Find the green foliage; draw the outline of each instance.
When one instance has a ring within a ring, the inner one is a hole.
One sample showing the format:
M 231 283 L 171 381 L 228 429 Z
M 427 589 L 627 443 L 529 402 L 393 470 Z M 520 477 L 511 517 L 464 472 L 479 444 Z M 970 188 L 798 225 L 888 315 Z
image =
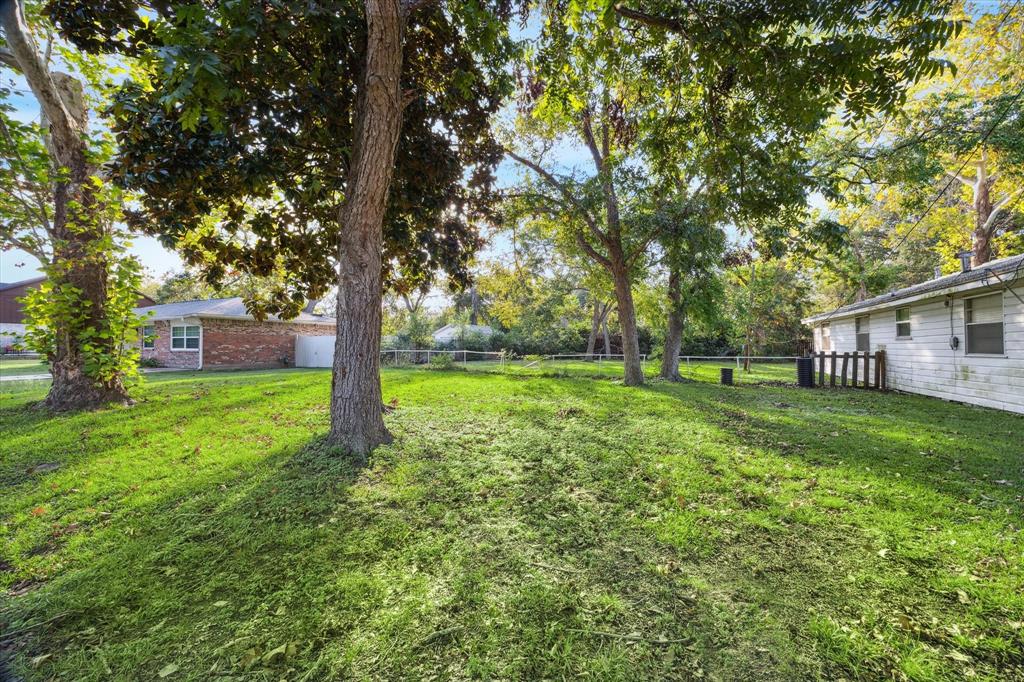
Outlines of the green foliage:
M 829 127 L 813 149 L 837 221 L 848 227 L 849 240 L 845 249 L 829 254 L 810 251 L 822 310 L 894 288 L 931 279 L 935 266 L 947 274 L 959 270 L 958 252 L 974 248 L 972 234 L 994 214 L 988 229 L 998 258 L 1021 252 L 1024 224 L 1018 212 L 1024 168 L 1024 109 L 1019 96 L 1024 71 L 1019 47 L 1024 36 L 1024 10 L 1014 3 L 1002 3 L 990 12 L 961 16 L 967 27 L 936 54 L 958 65 L 962 72 L 934 74 L 919 82 L 899 110 L 889 117 L 869 120 L 858 131 Z
M 433 355 L 430 360 L 429 364 L 431 369 L 450 369 L 454 367 L 455 363 L 451 354 L 446 352 L 442 352 Z
M 253 312 L 297 313 L 308 299 L 321 297 L 335 281 L 338 220 L 352 158 L 353 123 L 359 102 L 356 87 L 364 62 L 366 24 L 361 3 L 351 0 L 255 5 L 247 2 L 201 3 L 167 6 L 114 0 L 84 9 L 79 2 L 52 1 L 48 9 L 65 35 L 88 51 L 134 56 L 136 64 L 110 109 L 119 144 L 115 175 L 121 185 L 142 192 L 139 211 L 128 214 L 132 225 L 173 246 L 214 283 L 239 270 L 260 277 L 281 273 L 272 290 L 246 300 Z M 474 223 L 488 215 L 494 167 L 499 157 L 488 124 L 512 84 L 504 64 L 511 47 L 507 26 L 511 6 L 506 2 L 483 3 L 430 3 L 411 13 L 405 32 L 403 92 L 408 93 L 384 229 L 384 262 L 388 283 L 403 291 L 422 286 L 440 269 L 466 281 L 469 256 L 480 244 Z
M 69 283 L 53 284 L 58 279 L 52 275 L 22 298 L 26 327 L 22 346 L 49 358 L 56 357 L 57 330 L 61 329 L 77 343 L 84 360 L 83 369 L 99 386 L 118 379 L 126 385 L 137 384 L 141 378 L 138 371 L 140 352 L 137 340 L 138 328 L 144 324 L 147 315 L 135 313 L 141 279 L 142 266 L 135 257 L 118 253 L 109 265 L 103 304 L 105 313 L 100 325 L 91 321 L 89 311 L 94 302 L 83 296 L 82 290 Z
M 729 269 L 726 275 L 726 293 L 728 314 L 730 323 L 729 336 L 734 348 L 739 349 L 746 343 L 749 333 L 753 354 L 762 355 L 803 355 L 810 347 L 809 333 L 801 321 L 808 313 L 809 283 L 789 261 L 757 259 L 753 261 L 753 277 L 750 264 L 737 265 Z

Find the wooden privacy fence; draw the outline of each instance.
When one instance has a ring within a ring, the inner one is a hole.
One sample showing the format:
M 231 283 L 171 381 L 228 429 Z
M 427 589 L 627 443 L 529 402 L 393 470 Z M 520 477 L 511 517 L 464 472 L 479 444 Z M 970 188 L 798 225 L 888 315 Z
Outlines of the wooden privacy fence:
M 812 355 L 816 365 L 816 385 L 823 386 L 827 385 L 831 387 L 859 387 L 886 390 L 886 354 L 883 349 L 873 353 L 867 352 L 839 353 L 835 351 L 814 353 Z

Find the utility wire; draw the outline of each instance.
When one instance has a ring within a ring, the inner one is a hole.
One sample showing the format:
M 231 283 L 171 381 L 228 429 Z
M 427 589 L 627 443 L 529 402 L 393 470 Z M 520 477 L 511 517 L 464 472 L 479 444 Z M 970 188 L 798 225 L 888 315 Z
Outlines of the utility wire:
M 956 172 L 958 176 L 969 163 L 976 150 L 987 141 L 1009 112 L 1011 108 L 1024 93 L 1023 86 L 1004 108 L 1001 114 L 974 146 L 967 154 L 965 159 Z M 895 247 L 891 248 L 883 262 L 896 254 L 910 236 L 923 221 L 956 179 L 952 177 L 933 199 L 923 213 L 903 236 Z M 977 63 L 981 55 L 979 50 L 949 90 L 955 90 L 964 80 L 970 71 Z M 998 31 L 1012 13 L 1020 4 L 1022 0 L 1015 0 L 991 30 L 993 34 Z M 852 222 L 852 227 L 856 227 L 871 207 L 870 204 L 860 211 Z M 833 310 L 821 323 L 829 321 L 838 311 L 855 302 L 852 301 Z M 891 120 L 890 118 L 883 126 L 880 136 Z M 877 149 L 879 141 L 869 149 Z M 881 262 L 871 274 L 881 267 Z

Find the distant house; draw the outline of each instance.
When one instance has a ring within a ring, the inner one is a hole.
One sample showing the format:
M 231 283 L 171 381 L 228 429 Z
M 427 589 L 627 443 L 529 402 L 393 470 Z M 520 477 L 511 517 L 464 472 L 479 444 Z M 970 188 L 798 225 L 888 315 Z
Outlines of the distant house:
M 23 306 L 19 299 L 23 298 L 31 290 L 38 287 L 47 278 L 43 276 L 12 283 L 0 283 L 0 349 L 6 348 L 18 342 L 24 335 L 26 329 L 24 315 Z M 136 305 L 141 308 L 154 305 L 154 301 L 147 296 L 141 294 Z
M 150 313 L 140 341 L 143 359 L 154 360 L 163 366 L 185 369 L 223 368 L 263 368 L 295 365 L 297 339 L 318 336 L 334 336 L 335 319 L 304 312 L 289 321 L 272 315 L 263 321 L 258 321 L 248 313 L 241 297 L 164 304 L 136 309 L 136 313 Z
M 474 325 L 468 324 L 464 325 L 448 324 L 433 332 L 432 336 L 436 345 L 445 345 L 458 344 L 464 339 L 474 335 L 478 335 L 487 338 L 493 335 L 494 331 L 490 326 L 484 325 Z
M 967 259 L 961 272 L 888 293 L 803 320 L 814 329 L 814 351 L 886 351 L 886 383 L 893 389 L 1024 413 L 1024 253 L 971 268 Z

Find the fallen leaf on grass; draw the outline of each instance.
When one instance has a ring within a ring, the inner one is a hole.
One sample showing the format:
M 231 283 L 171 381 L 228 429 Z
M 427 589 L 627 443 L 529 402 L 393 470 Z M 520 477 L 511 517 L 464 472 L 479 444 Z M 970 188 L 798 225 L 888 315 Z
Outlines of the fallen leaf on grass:
M 179 667 L 178 665 L 172 663 L 167 665 L 158 672 L 158 677 L 163 678 L 168 677 L 178 671 Z

